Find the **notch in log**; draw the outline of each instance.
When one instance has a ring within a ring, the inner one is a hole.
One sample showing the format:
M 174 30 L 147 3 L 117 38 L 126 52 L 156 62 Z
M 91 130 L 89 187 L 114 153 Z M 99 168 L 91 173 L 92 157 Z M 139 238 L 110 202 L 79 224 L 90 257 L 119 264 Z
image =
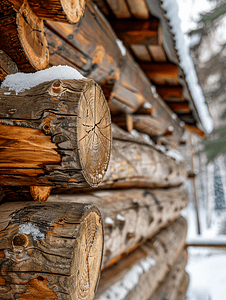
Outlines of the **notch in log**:
M 82 79 L 84 80 L 56 80 L 42 83 L 24 92 L 16 94 L 6 88 L 0 89 L 0 107 L 1 113 L 0 122 L 0 149 L 1 153 L 0 160 L 0 176 L 1 184 L 7 186 L 56 186 L 61 187 L 70 186 L 84 187 L 97 186 L 101 181 L 107 169 L 110 156 L 111 142 L 111 124 L 108 106 L 101 89 L 93 80 Z
M 77 299 L 92 300 L 94 299 L 99 277 L 103 251 L 103 230 L 100 212 L 94 205 L 87 205 L 79 203 L 55 203 L 16 202 L 2 204 L 0 215 L 1 220 L 0 231 L 1 238 L 0 243 L 0 294 L 1 299 L 46 299 Z

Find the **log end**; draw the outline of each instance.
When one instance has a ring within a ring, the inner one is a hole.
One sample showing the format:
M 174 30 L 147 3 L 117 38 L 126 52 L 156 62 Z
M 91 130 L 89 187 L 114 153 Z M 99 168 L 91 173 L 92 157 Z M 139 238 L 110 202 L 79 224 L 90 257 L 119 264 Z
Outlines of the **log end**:
M 80 101 L 78 116 L 78 127 L 77 131 L 78 139 L 78 151 L 83 175 L 89 186 L 97 186 L 102 180 L 107 170 L 110 157 L 111 145 L 111 121 L 110 114 L 107 102 L 101 89 L 96 83 L 90 85 L 88 89 L 83 94 Z
M 68 22 L 73 23 L 77 23 L 82 17 L 84 13 L 85 9 L 85 0 L 75 0 L 77 1 L 71 0 L 61 0 L 61 2 L 62 8 L 65 14 L 68 21 Z

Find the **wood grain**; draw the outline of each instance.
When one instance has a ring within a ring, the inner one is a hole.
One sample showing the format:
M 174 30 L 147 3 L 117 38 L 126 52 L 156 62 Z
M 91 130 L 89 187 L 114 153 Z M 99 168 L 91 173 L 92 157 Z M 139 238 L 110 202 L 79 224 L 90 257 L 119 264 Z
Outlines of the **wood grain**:
M 94 205 L 55 203 L 19 202 L 15 203 L 6 203 L 1 205 L 0 239 L 0 276 L 1 280 L 0 291 L 0 299 L 8 300 L 13 297 L 21 299 L 60 299 L 64 300 L 93 299 L 95 295 L 96 287 L 98 282 L 102 256 L 103 246 L 103 232 L 101 219 L 99 211 Z

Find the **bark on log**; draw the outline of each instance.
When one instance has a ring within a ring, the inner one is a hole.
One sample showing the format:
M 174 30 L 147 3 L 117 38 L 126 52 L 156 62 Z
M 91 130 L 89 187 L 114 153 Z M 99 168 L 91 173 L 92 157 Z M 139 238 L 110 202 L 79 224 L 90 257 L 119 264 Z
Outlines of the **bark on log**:
M 54 203 L 16 202 L 18 203 L 6 203 L 1 205 L 0 242 L 0 298 L 5 300 L 14 298 L 19 299 L 59 299 L 63 300 L 82 299 L 93 300 L 98 282 L 101 264 L 103 244 L 103 232 L 100 214 L 97 208 L 94 205 Z
M 181 210 L 185 208 L 188 202 L 188 195 L 184 188 L 171 188 L 173 189 L 161 190 L 137 189 L 124 190 L 98 191 L 87 194 L 73 195 L 51 195 L 48 201 L 70 203 L 92 203 L 98 206 L 101 212 L 104 221 L 105 233 L 105 242 L 103 264 L 104 268 L 121 259 L 125 253 L 130 252 L 145 242 L 147 238 L 153 237 L 158 232 L 179 216 Z
M 187 261 L 188 254 L 186 250 L 183 250 L 178 259 L 173 267 L 164 279 L 163 283 L 160 286 L 154 294 L 148 299 L 151 300 L 158 300 L 162 299 L 167 300 L 178 300 L 177 296 L 180 288 L 181 283 L 183 279 L 184 274 Z
M 108 167 L 111 145 L 111 128 L 109 110 L 102 91 L 98 85 L 91 80 L 82 80 L 58 80 L 45 82 L 24 92 L 16 94 L 6 88 L 0 90 L 0 107 L 1 113 L 0 122 L 0 145 L 1 157 L 0 176 L 1 184 L 7 186 L 19 186 L 23 185 L 32 186 L 56 186 L 87 187 L 99 185 Z
M 37 70 L 45 69 L 48 65 L 49 61 L 49 53 L 47 45 L 47 41 L 44 32 L 44 28 L 43 21 L 34 14 L 26 0 L 24 0 L 22 5 L 19 8 L 17 12 L 14 6 L 7 0 L 2 0 L 0 6 L 0 16 L 2 15 L 0 22 L 1 29 L 0 36 L 0 49 L 4 51 L 18 66 L 21 71 L 30 72 Z
M 4 80 L 7 75 L 16 73 L 18 70 L 17 66 L 7 54 L 2 50 L 0 50 L 0 82 Z
M 133 300 L 148 299 L 154 292 L 169 270 L 174 264 L 184 246 L 186 235 L 186 220 L 182 217 L 172 223 L 144 245 L 127 256 L 117 264 L 103 271 L 96 297 L 97 300 L 113 299 L 122 300 Z
M 39 0 L 28 0 L 28 2 L 34 13 L 40 18 L 45 20 L 49 20 L 62 22 L 77 23 L 82 17 L 84 13 L 85 7 L 85 0 L 46 0 L 45 1 Z
M 184 162 L 179 162 L 174 159 L 169 157 L 162 152 L 158 150 L 153 146 L 137 141 L 133 138 L 132 134 L 126 133 L 122 130 L 118 130 L 117 126 L 112 126 L 113 132 L 112 151 L 108 169 L 101 185 L 100 188 L 118 188 L 141 187 L 157 188 L 178 186 L 186 180 L 187 176 L 187 170 Z

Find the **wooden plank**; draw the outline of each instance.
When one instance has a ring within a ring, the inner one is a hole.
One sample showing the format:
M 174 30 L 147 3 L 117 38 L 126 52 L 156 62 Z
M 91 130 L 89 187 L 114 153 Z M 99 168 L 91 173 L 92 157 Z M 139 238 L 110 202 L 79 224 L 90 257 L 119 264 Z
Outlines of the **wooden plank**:
M 94 204 L 98 206 L 104 221 L 105 240 L 104 255 L 102 268 L 109 266 L 122 258 L 124 254 L 130 252 L 145 242 L 147 238 L 153 237 L 158 232 L 179 216 L 180 212 L 187 204 L 189 200 L 188 195 L 184 188 L 161 189 L 137 189 L 121 190 L 99 191 L 94 191 L 87 194 L 53 195 L 49 197 L 48 201 L 70 203 L 77 203 Z
M 146 0 L 127 0 L 127 3 L 130 11 L 133 16 L 138 19 L 148 19 L 149 17 L 149 10 L 145 1 Z
M 166 101 L 180 101 L 184 99 L 183 91 L 183 87 L 181 86 L 156 86 L 156 90 L 157 92 L 161 97 L 163 99 Z
M 156 62 L 167 62 L 167 59 L 166 54 L 162 45 L 148 45 L 148 48 L 152 57 L 152 59 Z
M 23 185 L 36 186 L 42 185 L 53 186 L 77 185 L 86 187 L 98 185 L 103 177 L 107 169 L 110 155 L 111 143 L 111 123 L 108 105 L 100 88 L 93 80 L 84 79 L 78 80 L 57 80 L 42 83 L 23 92 L 9 91 L 8 87 L 0 89 L 0 107 L 1 113 L 0 122 L 0 168 L 1 172 L 0 176 L 1 184 L 7 186 L 14 185 L 19 186 Z M 28 178 L 31 169 L 36 170 L 29 185 Z M 15 171 L 19 169 L 24 169 L 24 175 Z M 37 176 L 37 169 L 39 169 L 42 176 Z M 29 169 L 27 175 L 25 169 Z
M 171 101 L 167 101 L 167 105 L 169 105 L 170 109 L 171 109 L 176 113 L 189 113 L 191 111 L 189 106 L 189 102 L 188 101 L 184 101 L 178 102 L 180 101 L 175 102 Z
M 150 54 L 145 45 L 130 45 L 130 47 L 132 50 L 132 51 L 137 59 L 143 62 L 151 62 L 152 60 Z
M 177 297 L 184 274 L 188 256 L 187 250 L 183 250 L 179 257 L 175 263 L 172 269 L 165 277 L 163 282 L 160 286 L 156 291 L 148 300 L 157 300 L 161 299 L 168 300 L 173 300 L 178 299 Z
M 158 78 L 167 80 L 168 79 L 177 79 L 178 77 L 178 66 L 172 63 L 141 63 L 140 65 L 143 70 L 150 79 L 153 80 L 156 78 L 158 79 Z
M 106 1 L 111 9 L 114 15 L 118 18 L 130 18 L 131 16 L 131 14 L 128 8 L 127 4 L 125 0 L 106 0 Z
M 158 28 L 160 27 L 160 23 L 159 19 L 153 17 L 153 18 L 146 20 L 136 20 L 132 19 L 126 20 L 117 20 L 114 22 L 112 22 L 112 26 L 120 40 L 122 40 L 125 45 L 127 46 L 132 45 L 136 45 L 140 44 L 145 45 L 159 45 L 161 42 L 161 36 L 159 36 L 159 32 L 162 31 Z
M 174 264 L 184 246 L 186 235 L 186 219 L 180 218 L 171 224 L 142 246 L 130 254 L 118 263 L 102 272 L 102 276 L 99 285 L 96 298 L 98 300 L 113 299 L 128 300 L 147 299 L 154 293 L 160 281 L 162 281 L 169 270 Z
M 1 204 L 0 221 L 0 267 L 1 277 L 0 294 L 2 299 L 18 298 L 25 299 L 73 299 L 73 298 L 90 300 L 94 299 L 100 271 L 103 247 L 103 233 L 102 222 L 99 210 L 93 205 L 85 205 L 80 203 L 72 204 L 59 203 L 17 202 Z

